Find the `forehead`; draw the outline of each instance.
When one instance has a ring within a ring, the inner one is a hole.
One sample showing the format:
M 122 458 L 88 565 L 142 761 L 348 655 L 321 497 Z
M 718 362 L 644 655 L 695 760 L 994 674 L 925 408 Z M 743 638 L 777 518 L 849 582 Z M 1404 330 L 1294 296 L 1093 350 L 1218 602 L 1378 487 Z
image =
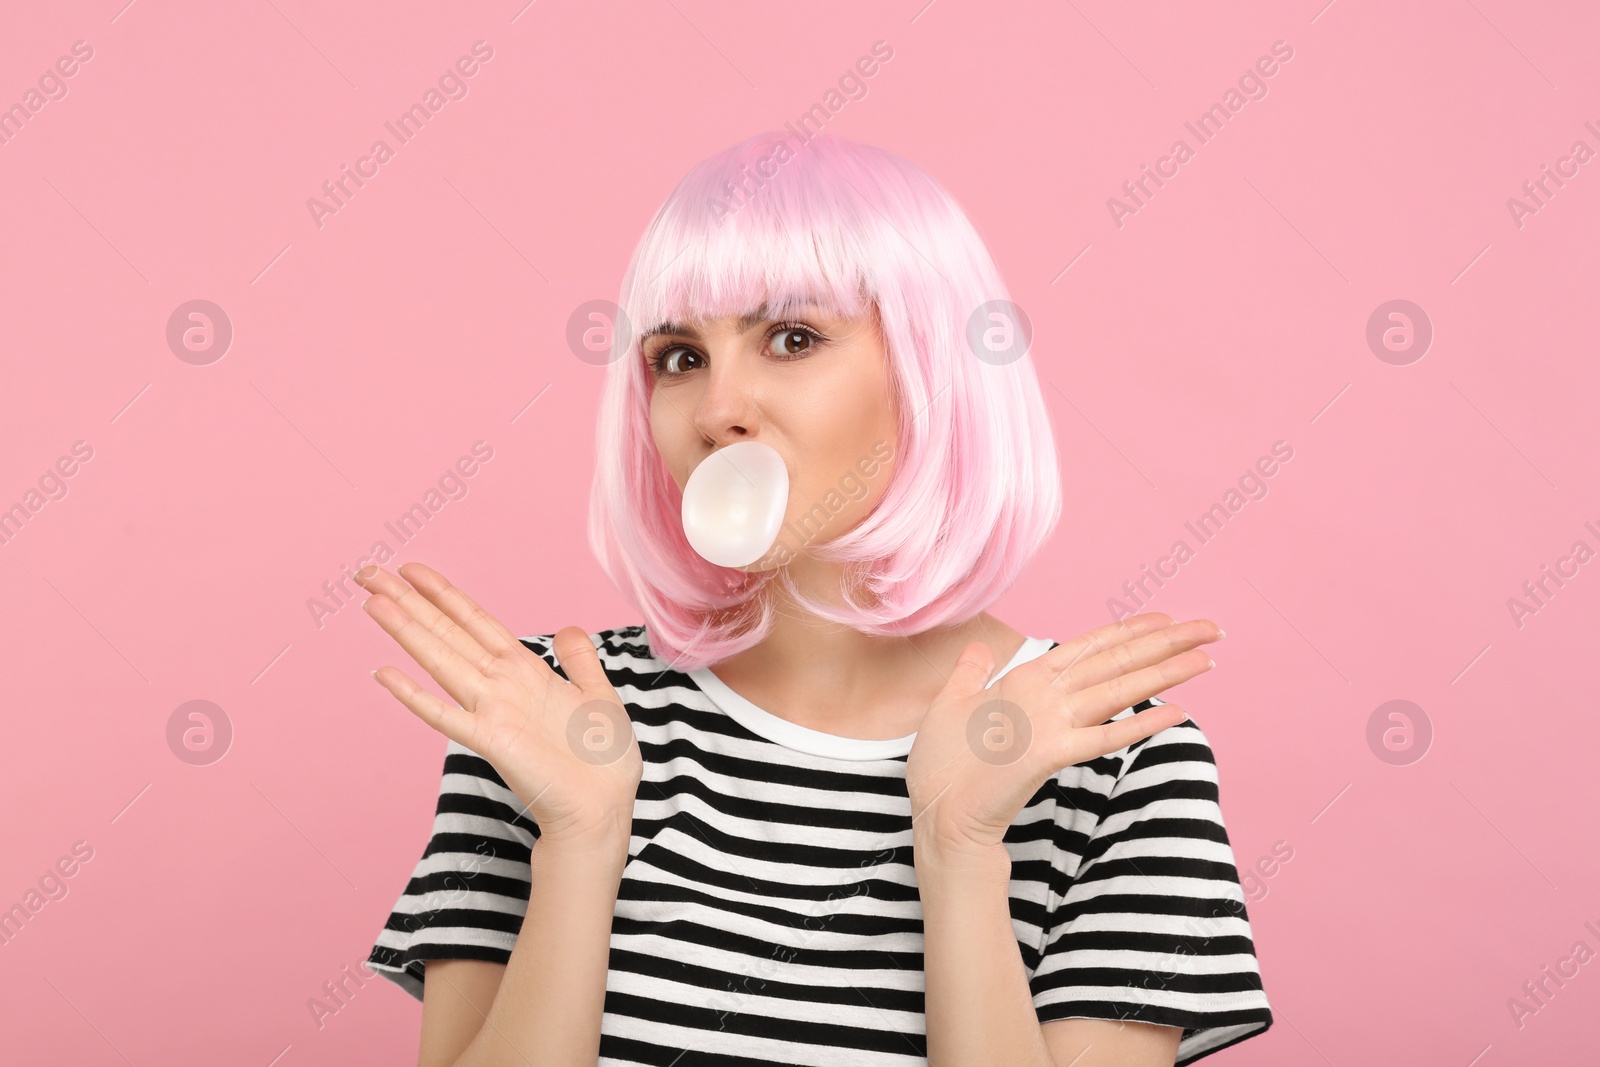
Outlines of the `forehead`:
M 673 320 L 662 321 L 642 334 L 642 338 L 663 334 L 698 336 L 701 330 L 719 321 L 729 324 L 734 332 L 742 334 L 765 322 L 791 315 L 802 310 L 819 311 L 828 316 L 847 317 L 846 313 L 833 307 L 832 302 L 817 296 L 806 294 L 778 301 L 764 301 L 754 308 L 739 315 L 713 316 L 686 316 Z

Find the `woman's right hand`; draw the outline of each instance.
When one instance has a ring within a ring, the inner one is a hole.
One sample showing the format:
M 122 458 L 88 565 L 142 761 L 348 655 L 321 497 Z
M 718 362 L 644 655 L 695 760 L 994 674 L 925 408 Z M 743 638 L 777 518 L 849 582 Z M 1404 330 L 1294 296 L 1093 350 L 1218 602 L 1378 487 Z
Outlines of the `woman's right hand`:
M 624 705 L 607 679 L 591 639 L 578 626 L 565 627 L 553 636 L 553 649 L 568 679 L 564 679 L 466 594 L 433 569 L 411 561 L 399 568 L 402 577 L 372 565 L 354 577 L 371 595 L 362 607 L 460 706 L 452 706 L 418 685 L 401 669 L 385 665 L 373 673 L 378 682 L 428 725 L 486 759 L 530 812 L 543 837 L 580 842 L 628 837 L 643 761 Z

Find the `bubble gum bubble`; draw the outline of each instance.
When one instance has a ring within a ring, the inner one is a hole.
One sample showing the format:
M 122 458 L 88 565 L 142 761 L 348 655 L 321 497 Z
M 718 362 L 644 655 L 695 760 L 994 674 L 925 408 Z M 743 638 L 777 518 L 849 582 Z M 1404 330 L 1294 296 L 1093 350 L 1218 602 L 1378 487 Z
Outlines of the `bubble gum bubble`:
M 788 501 L 789 479 L 783 460 L 773 448 L 759 441 L 741 441 L 712 452 L 692 472 L 683 490 L 682 520 L 685 533 L 692 548 L 705 559 L 720 566 L 741 567 L 756 562 L 772 548 L 780 530 Z

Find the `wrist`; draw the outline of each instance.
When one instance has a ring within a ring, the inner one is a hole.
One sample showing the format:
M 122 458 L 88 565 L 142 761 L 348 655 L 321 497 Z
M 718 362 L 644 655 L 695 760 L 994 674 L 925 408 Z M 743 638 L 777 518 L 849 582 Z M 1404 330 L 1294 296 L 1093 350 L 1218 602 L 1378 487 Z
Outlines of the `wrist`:
M 548 831 L 540 834 L 535 843 L 534 850 L 544 856 L 605 857 L 626 856 L 631 839 L 630 830 L 608 825 L 603 827 L 577 830 Z
M 913 862 L 920 883 L 925 885 L 932 880 L 971 882 L 999 881 L 1009 882 L 1011 866 L 1010 854 L 1003 843 L 986 844 L 948 839 L 931 832 L 915 832 L 913 836 Z

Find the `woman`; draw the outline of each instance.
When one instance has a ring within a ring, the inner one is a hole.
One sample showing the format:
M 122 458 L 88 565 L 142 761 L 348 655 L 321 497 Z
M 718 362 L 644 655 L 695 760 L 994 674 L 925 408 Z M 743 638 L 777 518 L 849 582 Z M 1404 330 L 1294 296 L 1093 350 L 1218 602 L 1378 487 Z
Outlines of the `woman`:
M 1185 1064 L 1271 1025 L 1206 736 L 1159 692 L 1209 669 L 1215 624 L 1151 613 L 1098 628 L 1064 644 L 1026 636 L 986 612 L 1052 531 L 1061 510 L 1054 444 L 1021 326 L 983 244 L 951 197 L 922 171 L 895 156 L 824 133 L 803 143 L 766 133 L 695 166 L 660 209 L 629 264 L 600 416 L 589 541 L 601 564 L 646 622 L 590 635 L 575 627 L 520 640 L 437 572 L 416 563 L 362 574 L 369 613 L 457 703 L 441 701 L 392 665 L 373 674 L 406 707 L 449 739 L 432 838 L 367 962 L 424 1002 L 420 1064 L 514 1064 Z M 695 553 L 683 528 L 683 489 L 700 464 L 730 445 L 754 441 L 773 448 L 789 478 L 782 531 L 766 553 L 745 567 L 716 566 Z

